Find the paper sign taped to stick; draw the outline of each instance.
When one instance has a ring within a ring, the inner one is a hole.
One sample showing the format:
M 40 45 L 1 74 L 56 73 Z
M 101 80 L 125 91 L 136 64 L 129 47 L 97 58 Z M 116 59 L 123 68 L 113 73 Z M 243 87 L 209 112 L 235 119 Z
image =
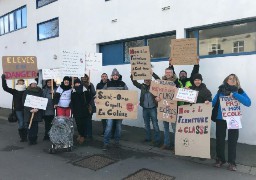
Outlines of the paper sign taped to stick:
M 42 76 L 43 80 L 51 79 L 55 79 L 63 77 L 62 76 L 62 69 L 42 69 Z
M 193 90 L 189 89 L 182 88 L 178 88 L 178 90 L 176 91 L 174 100 L 179 101 L 183 101 L 192 103 L 196 103 L 198 94 L 198 91 Z
M 129 48 L 130 61 L 131 65 L 131 71 L 134 80 L 138 80 L 151 79 L 152 75 L 151 74 L 151 66 L 150 57 L 149 46 L 145 46 L 141 47 L 137 47 Z
M 230 117 L 234 117 L 236 116 L 240 117 L 242 115 L 241 110 L 241 106 L 239 101 L 231 97 L 227 96 L 223 96 L 219 97 L 220 99 L 220 103 L 222 114 L 223 119 L 226 120 Z
M 102 53 L 86 53 L 85 56 L 85 69 L 87 74 L 89 74 L 89 71 L 96 72 L 102 72 Z
M 33 79 L 37 77 L 37 70 L 38 72 L 37 65 L 37 58 L 34 56 L 3 56 L 2 58 L 2 62 L 3 72 L 6 76 L 6 79 Z
M 172 60 L 172 65 L 193 65 L 198 64 L 197 56 L 198 58 L 197 51 L 197 39 L 195 38 L 188 38 L 186 39 L 172 39 L 171 42 L 171 54 L 170 56 Z
M 178 106 L 178 115 L 176 124 L 175 145 L 175 155 L 188 156 L 203 158 L 210 158 L 210 141 L 211 119 L 212 107 L 211 103 L 208 104 L 201 103 L 197 104 Z
M 84 53 L 76 51 L 63 50 L 62 53 L 61 65 L 62 73 L 63 76 L 82 77 L 83 77 L 85 72 L 85 57 Z
M 34 108 L 45 110 L 46 110 L 46 107 L 48 102 L 48 98 L 44 98 L 36 96 L 31 95 L 27 95 L 25 101 L 24 106 Z
M 97 90 L 96 95 L 96 104 L 97 108 L 96 117 L 100 119 L 137 119 L 138 105 L 138 95 L 137 91 L 123 90 Z

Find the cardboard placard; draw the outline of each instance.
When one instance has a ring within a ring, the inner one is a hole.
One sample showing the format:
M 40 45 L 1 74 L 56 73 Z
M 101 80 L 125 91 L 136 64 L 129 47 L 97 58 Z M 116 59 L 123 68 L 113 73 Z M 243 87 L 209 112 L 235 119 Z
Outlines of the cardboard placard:
M 96 72 L 102 72 L 102 53 L 86 53 L 85 56 L 85 71 L 88 75 L 89 73 L 89 71 Z
M 188 38 L 186 39 L 172 39 L 171 42 L 171 53 L 170 57 L 172 58 L 172 65 L 193 65 L 198 64 L 197 56 L 198 58 L 197 51 L 197 39 L 195 38 Z
M 62 69 L 42 69 L 42 79 L 45 80 L 50 79 L 54 79 L 61 78 L 62 76 Z
M 2 62 L 3 72 L 6 76 L 6 79 L 32 79 L 37 77 L 37 70 L 38 72 L 37 65 L 37 58 L 34 56 L 3 56 L 2 58 Z
M 228 119 L 226 118 L 238 116 L 239 117 L 242 115 L 241 110 L 241 106 L 239 101 L 231 97 L 227 96 L 223 96 L 219 97 L 220 99 L 220 103 L 222 114 L 223 119 L 226 120 Z
M 25 101 L 24 106 L 34 108 L 45 110 L 46 110 L 46 107 L 48 102 L 48 98 L 44 98 L 36 96 L 31 95 L 27 95 Z
M 62 53 L 61 65 L 62 73 L 63 76 L 79 77 L 83 77 L 85 72 L 85 57 L 84 53 L 76 51 L 63 50 Z
M 150 86 L 150 90 L 149 90 L 154 96 L 158 96 L 158 93 L 161 92 L 168 92 L 172 91 L 174 85 L 175 86 L 176 86 L 174 82 L 170 81 L 163 80 L 157 79 L 159 80 L 152 80 Z
M 178 106 L 178 115 L 176 124 L 175 145 L 175 155 L 188 156 L 203 158 L 210 158 L 210 139 L 211 121 L 211 117 L 212 107 L 211 103 L 207 104 L 201 103 L 197 104 Z
M 158 80 L 158 97 L 162 100 L 158 102 L 157 115 L 159 120 L 170 122 L 174 122 L 176 121 L 177 111 L 177 101 L 173 101 L 176 89 L 176 87 L 174 83 L 172 81 Z
M 100 119 L 137 119 L 138 105 L 138 95 L 137 91 L 123 90 L 97 90 L 96 95 L 96 104 L 97 108 L 96 117 Z
M 174 100 L 177 101 L 181 101 L 193 103 L 196 103 L 198 94 L 198 91 L 193 90 L 184 88 L 178 88 L 175 94 L 175 96 Z
M 129 48 L 130 61 L 131 65 L 131 71 L 134 80 L 138 80 L 151 79 L 152 75 L 151 74 L 151 68 L 150 55 L 149 46 L 145 46 L 141 47 L 137 47 Z

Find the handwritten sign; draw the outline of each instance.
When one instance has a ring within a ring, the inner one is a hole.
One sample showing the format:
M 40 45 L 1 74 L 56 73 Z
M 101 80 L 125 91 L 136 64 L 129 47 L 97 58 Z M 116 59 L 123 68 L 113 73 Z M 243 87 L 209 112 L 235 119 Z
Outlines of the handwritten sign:
M 85 66 L 85 57 L 84 53 L 79 52 L 77 51 L 73 51 L 63 50 L 62 53 L 61 65 L 62 73 L 63 76 L 81 77 L 83 77 L 85 72 L 84 68 Z
M 172 39 L 171 42 L 171 53 L 170 57 L 172 58 L 172 64 L 175 65 L 193 65 L 198 64 L 197 59 L 197 42 L 196 38 L 189 38 L 187 39 Z
M 123 90 L 97 90 L 96 95 L 96 102 L 97 108 L 96 117 L 100 119 L 109 119 L 107 118 L 114 119 L 137 119 L 138 103 L 138 96 L 137 91 Z
M 211 120 L 211 116 L 212 108 L 211 104 L 198 104 L 178 106 L 178 115 L 176 124 L 175 145 L 175 155 L 188 156 L 204 158 L 210 158 L 210 138 Z
M 131 65 L 131 72 L 133 76 L 133 79 L 136 80 L 151 79 L 152 75 L 151 74 L 151 68 L 150 57 L 149 46 L 144 46 L 142 47 L 137 47 L 129 48 L 130 61 Z
M 227 96 L 218 97 L 220 98 L 220 103 L 222 115 L 223 119 L 227 121 L 228 129 L 237 129 L 242 128 L 241 121 L 241 115 L 242 117 L 241 109 L 241 105 L 239 101 L 231 97 Z
M 182 88 L 178 88 L 178 91 L 176 91 L 174 100 L 179 101 L 183 101 L 192 103 L 196 103 L 198 94 L 198 91 L 193 90 L 189 89 Z
M 3 56 L 2 58 L 2 62 L 3 72 L 6 76 L 6 79 L 32 79 L 37 77 L 37 58 L 34 56 Z
M 42 76 L 43 80 L 52 79 L 56 79 L 62 77 L 62 69 L 42 69 Z
M 46 110 L 46 107 L 48 102 L 48 98 L 44 98 L 36 96 L 31 95 L 27 95 L 25 101 L 24 106 L 34 108 Z
M 102 53 L 86 53 L 85 56 L 85 69 L 87 74 L 89 74 L 89 71 L 97 72 L 101 72 L 102 70 Z
M 162 101 L 158 102 L 158 106 L 157 111 L 158 111 L 157 116 L 158 116 L 158 120 L 161 120 L 169 122 L 174 122 L 176 121 L 177 111 L 177 101 L 173 101 L 176 89 L 176 87 L 174 83 L 172 81 L 158 80 L 158 96 L 161 100 Z
M 171 86 L 175 86 L 175 83 L 171 81 L 162 80 L 158 79 L 159 80 L 152 80 L 150 86 L 150 90 L 149 90 L 154 96 L 158 96 L 158 93 L 161 92 L 168 92 L 172 91 L 173 87 Z

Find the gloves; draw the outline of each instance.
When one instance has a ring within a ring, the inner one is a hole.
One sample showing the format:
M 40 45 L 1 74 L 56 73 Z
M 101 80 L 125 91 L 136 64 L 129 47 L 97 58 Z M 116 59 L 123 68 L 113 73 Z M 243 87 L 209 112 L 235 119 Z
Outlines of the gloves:
M 30 112 L 33 113 L 39 112 L 38 111 L 38 109 L 31 109 Z

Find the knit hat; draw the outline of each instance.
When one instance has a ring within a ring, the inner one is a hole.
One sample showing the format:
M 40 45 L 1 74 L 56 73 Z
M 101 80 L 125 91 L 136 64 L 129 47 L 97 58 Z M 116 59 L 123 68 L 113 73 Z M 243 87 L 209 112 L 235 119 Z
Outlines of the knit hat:
M 112 76 L 116 75 L 119 76 L 120 76 L 119 72 L 115 67 L 112 72 Z
M 193 76 L 193 81 L 196 79 L 198 79 L 202 81 L 203 81 L 202 75 L 198 73 Z
M 63 79 L 63 83 L 65 80 L 69 80 L 67 81 L 71 82 L 71 78 L 67 76 L 66 75 Z
M 74 84 L 79 83 L 81 84 L 81 80 L 78 78 L 74 80 Z
M 29 79 L 29 85 L 31 85 L 33 83 L 37 84 L 37 81 L 35 79 L 31 79 L 30 81 Z
M 180 73 L 185 72 L 186 74 L 188 73 L 184 70 L 181 70 Z

